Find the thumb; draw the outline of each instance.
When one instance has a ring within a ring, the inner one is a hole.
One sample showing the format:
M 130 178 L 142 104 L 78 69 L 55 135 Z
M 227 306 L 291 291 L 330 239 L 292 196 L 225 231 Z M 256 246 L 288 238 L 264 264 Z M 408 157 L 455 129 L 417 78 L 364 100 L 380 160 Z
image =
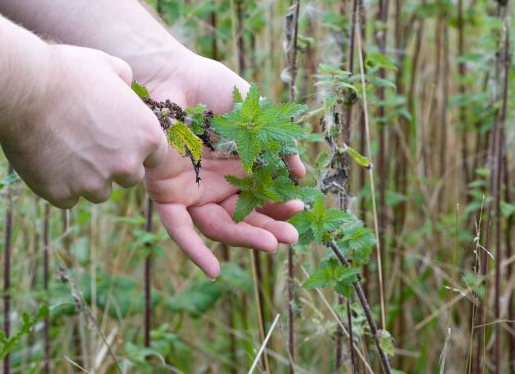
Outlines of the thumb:
M 113 56 L 108 55 L 108 61 L 111 66 L 115 72 L 129 87 L 132 83 L 133 78 L 133 74 L 132 69 L 128 63 L 121 59 Z

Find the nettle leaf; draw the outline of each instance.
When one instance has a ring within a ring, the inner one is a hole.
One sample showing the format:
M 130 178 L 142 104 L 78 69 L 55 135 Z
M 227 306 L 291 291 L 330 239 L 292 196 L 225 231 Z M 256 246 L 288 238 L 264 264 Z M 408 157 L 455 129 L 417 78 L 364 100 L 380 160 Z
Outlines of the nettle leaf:
M 362 155 L 353 148 L 349 146 L 348 145 L 345 149 L 345 150 L 358 164 L 368 169 L 371 167 L 371 163 L 370 163 L 369 159 Z
M 208 108 L 202 104 L 197 104 L 193 107 L 187 107 L 185 110 L 188 116 L 192 121 L 190 125 L 192 130 L 195 135 L 200 135 L 204 133 L 203 123 L 204 121 L 204 114 Z
M 369 229 L 363 226 L 362 222 L 353 217 L 353 220 L 344 225 L 341 231 L 343 237 L 338 240 L 338 245 L 343 255 L 352 259 L 354 265 L 360 266 L 369 262 L 369 258 L 376 241 L 374 233 Z
M 243 165 L 246 172 L 251 173 L 252 167 L 261 152 L 261 147 L 259 139 L 256 136 L 257 131 L 255 128 L 251 128 L 247 121 L 244 120 L 238 109 L 224 115 L 216 115 L 213 119 L 212 125 L 213 129 L 219 133 L 222 137 L 235 142 L 237 147 L 237 150 Z
M 265 200 L 260 199 L 255 196 L 250 192 L 246 191 L 242 191 L 239 197 L 234 211 L 233 220 L 236 222 L 242 222 L 245 217 L 251 213 L 253 209 L 260 206 L 264 204 Z
M 390 333 L 386 330 L 381 330 L 380 333 L 379 339 L 381 348 L 382 348 L 389 357 L 393 357 L 395 349 L 394 345 L 393 338 Z
M 256 85 L 251 85 L 251 86 L 245 100 L 243 102 L 241 109 L 241 114 L 246 120 L 253 121 L 261 111 L 260 102 L 260 94 L 259 90 Z
M 357 279 L 359 272 L 359 270 L 355 268 L 346 267 L 340 264 L 336 258 L 331 257 L 322 261 L 318 269 L 310 275 L 303 285 L 306 288 L 313 288 L 332 287 L 339 293 L 348 297 L 352 291 L 353 284 Z
M 391 81 L 387 79 L 374 76 L 371 79 L 371 83 L 376 86 L 379 87 L 383 87 L 387 88 L 396 89 L 396 84 Z
M 132 90 L 142 99 L 149 97 L 149 93 L 146 87 L 145 87 L 134 80 L 133 79 L 131 86 Z
M 351 215 L 343 211 L 336 209 L 326 209 L 324 205 L 324 195 L 320 193 L 315 198 L 315 199 L 311 210 L 305 210 L 296 214 L 290 221 L 297 229 L 299 233 L 299 244 L 308 244 L 313 240 L 319 243 L 323 243 L 327 234 L 329 234 L 339 229 L 342 224 L 354 218 Z
M 305 132 L 296 124 L 292 123 L 292 118 L 307 110 L 307 106 L 292 103 L 284 104 L 273 104 L 266 100 L 261 100 L 258 86 L 252 85 L 245 99 L 241 105 L 236 105 L 234 110 L 224 115 L 216 115 L 212 122 L 213 129 L 219 133 L 223 138 L 234 141 L 246 173 L 251 173 L 254 164 L 262 152 L 269 150 L 276 141 L 283 147 L 290 147 L 293 139 L 299 139 L 305 136 Z M 235 90 L 235 105 L 241 100 L 241 95 Z
M 303 196 L 302 188 L 296 185 L 291 181 L 289 177 L 285 176 L 281 176 L 273 179 L 273 189 L 277 194 L 281 196 L 281 200 L 290 200 L 300 198 Z
M 235 210 L 233 218 L 234 222 L 240 222 L 255 208 L 264 205 L 267 200 L 278 201 L 283 201 L 302 197 L 304 191 L 300 187 L 296 186 L 283 174 L 285 167 L 276 172 L 274 166 L 264 166 L 256 169 L 253 175 L 243 178 L 229 175 L 225 177 L 228 182 L 240 189 L 240 195 Z M 274 174 L 280 174 L 274 177 Z
M 0 342 L 2 345 L 0 348 L 0 359 L 4 359 L 5 356 L 15 349 L 24 336 L 27 335 L 32 334 L 34 326 L 40 321 L 49 315 L 49 309 L 47 305 L 43 303 L 39 309 L 35 316 L 31 317 L 29 314 L 25 313 L 22 314 L 22 319 L 21 324 L 17 332 L 15 332 L 12 336 L 8 337 L 5 336 L 4 332 L 0 332 Z
M 208 311 L 224 293 L 225 289 L 223 283 L 215 283 L 207 279 L 197 279 L 179 294 L 165 300 L 164 305 L 170 310 L 176 312 L 189 312 L 195 317 Z
M 244 102 L 241 94 L 237 87 L 235 86 L 233 90 L 233 101 L 235 104 Z
M 173 125 L 169 127 L 167 133 L 167 137 L 171 145 L 176 149 L 177 149 L 182 156 L 186 156 L 188 151 L 189 151 L 197 163 L 200 159 L 203 145 L 202 140 L 195 135 L 188 126 L 181 122 L 178 122 Z
M 515 214 L 515 204 L 511 204 L 503 201 L 501 201 L 501 211 L 503 216 L 508 218 L 509 217 L 514 214 Z
M 366 64 L 367 66 L 372 67 L 378 67 L 386 69 L 397 70 L 397 66 L 395 64 L 388 56 L 373 52 L 367 55 Z

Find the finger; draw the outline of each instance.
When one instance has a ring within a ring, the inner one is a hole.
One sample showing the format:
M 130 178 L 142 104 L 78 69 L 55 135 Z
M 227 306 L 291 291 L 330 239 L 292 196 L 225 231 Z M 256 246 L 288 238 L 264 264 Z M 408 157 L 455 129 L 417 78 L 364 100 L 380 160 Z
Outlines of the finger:
M 130 86 L 132 83 L 133 77 L 133 73 L 131 68 L 130 65 L 123 60 L 119 58 L 109 55 L 108 54 L 108 59 L 109 63 L 112 67 L 116 73 L 126 84 Z
M 220 272 L 220 266 L 218 261 L 211 251 L 205 245 L 203 241 L 193 228 L 193 223 L 189 214 L 184 205 L 176 204 L 156 204 L 158 212 L 162 222 L 170 236 L 194 263 L 211 279 L 216 279 Z
M 227 211 L 220 205 L 211 203 L 199 207 L 189 208 L 189 211 L 197 227 L 201 230 L 203 234 L 213 240 L 218 241 L 234 246 L 252 248 L 269 252 L 274 252 L 277 248 L 278 244 L 277 240 L 273 234 L 263 229 L 248 224 L 244 222 L 235 223 Z
M 77 203 L 80 197 L 76 196 L 69 196 L 71 197 L 57 199 L 50 197 L 46 197 L 45 199 L 52 205 L 58 208 L 65 209 L 70 209 L 74 207 Z
M 136 159 L 131 162 L 127 162 L 118 166 L 113 174 L 113 180 L 122 187 L 127 188 L 134 186 L 142 181 L 144 177 L 145 173 L 145 169 L 141 164 L 137 164 Z
M 152 141 L 154 142 L 150 147 L 150 152 L 146 156 L 144 163 L 145 168 L 154 168 L 162 164 L 166 157 L 168 153 L 169 147 L 167 139 L 163 132 L 159 131 L 160 132 L 156 134 L 156 138 Z
M 262 207 L 255 210 L 270 217 L 274 219 L 283 221 L 287 220 L 300 211 L 304 210 L 304 203 L 300 200 L 292 200 L 282 203 L 276 203 L 270 202 L 266 204 Z
M 72 193 L 70 188 L 62 181 L 56 183 L 55 179 L 52 184 L 48 185 L 44 185 L 43 183 L 31 184 L 33 183 L 28 184 L 29 188 L 37 195 L 45 199 L 52 205 L 58 208 L 65 209 L 69 209 L 75 206 L 78 201 L 80 196 L 76 193 Z M 34 189 L 34 186 L 39 187 Z
M 112 192 L 112 184 L 109 180 L 109 182 L 98 182 L 98 184 L 93 185 L 86 189 L 81 192 L 81 195 L 89 201 L 95 204 L 99 204 L 108 200 Z
M 286 155 L 285 160 L 289 168 L 289 169 L 294 176 L 298 178 L 302 178 L 304 177 L 306 173 L 306 169 L 299 156 L 300 155 Z
M 298 240 L 298 233 L 294 226 L 286 222 L 281 221 L 277 221 L 266 215 L 253 210 L 244 220 L 244 222 L 256 228 L 260 228 L 272 234 L 278 242 L 288 244 L 295 244 Z M 219 204 L 232 215 L 236 205 L 238 196 L 234 195 Z

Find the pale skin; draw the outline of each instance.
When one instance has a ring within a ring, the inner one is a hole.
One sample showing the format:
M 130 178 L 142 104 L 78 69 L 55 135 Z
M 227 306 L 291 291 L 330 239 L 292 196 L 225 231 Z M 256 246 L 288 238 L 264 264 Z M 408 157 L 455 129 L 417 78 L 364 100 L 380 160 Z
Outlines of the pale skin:
M 235 224 L 231 218 L 239 191 L 225 181 L 224 174 L 244 175 L 238 159 L 218 158 L 205 150 L 200 185 L 195 184 L 194 172 L 189 161 L 168 146 L 156 120 L 131 91 L 128 83 L 132 77 L 147 87 L 155 100 L 169 99 L 184 107 L 202 103 L 217 113 L 231 110 L 233 86 L 237 86 L 242 93 L 248 92 L 249 84 L 222 64 L 195 54 L 175 40 L 147 9 L 135 0 L 74 1 L 60 0 L 0 0 L 0 12 L 27 27 L 61 42 L 90 48 L 48 45 L 24 30 L 33 40 L 28 45 L 44 44 L 39 50 L 52 49 L 50 64 L 41 61 L 41 68 L 31 76 L 59 77 L 59 88 L 69 93 L 49 102 L 46 98 L 39 107 L 44 113 L 51 112 L 49 126 L 57 126 L 51 134 L 35 131 L 30 144 L 16 129 L 4 130 L 9 136 L 0 135 L 3 149 L 18 172 L 35 192 L 61 207 L 73 206 L 81 195 L 94 202 L 104 201 L 109 196 L 112 180 L 126 187 L 139 182 L 144 177 L 147 191 L 156 205 L 161 220 L 171 237 L 191 259 L 211 278 L 216 278 L 220 271 L 219 262 L 194 229 L 194 224 L 206 237 L 232 245 L 274 252 L 280 243 L 295 244 L 298 235 L 294 227 L 285 221 L 304 207 L 301 201 L 269 204 L 253 212 L 241 223 Z M 44 139 L 51 142 L 45 160 L 37 160 L 41 155 L 25 151 L 24 158 L 17 162 L 15 152 L 9 157 L 9 148 L 29 150 Z M 5 109 L 0 92 L 0 112 L 18 113 L 32 130 L 36 125 L 31 110 L 20 110 L 19 102 Z M 298 156 L 289 156 L 288 161 L 292 174 L 301 178 L 306 172 Z M 24 58 L 29 71 L 34 68 L 22 51 L 16 49 L 17 42 L 10 45 L 16 60 Z M 23 175 L 24 164 L 33 165 L 39 161 L 37 180 L 30 180 L 35 168 Z M 69 97 L 82 98 L 78 107 L 74 107 Z M 0 24 L 0 47 L 2 42 L 2 25 L 9 22 L 3 19 Z M 11 80 L 9 87 L 17 90 L 19 82 Z M 44 82 L 39 94 L 48 90 Z M 71 183 L 67 188 L 60 187 L 64 182 Z M 0 70 L 5 69 L 0 55 Z M 71 104 L 75 111 L 54 108 L 69 108 Z M 1 130 L 9 127 L 0 121 Z M 84 137 L 88 146 L 81 147 Z M 37 91 L 29 94 L 38 98 Z M 65 73 L 69 81 L 62 78 Z M 57 153 L 59 162 L 54 161 Z

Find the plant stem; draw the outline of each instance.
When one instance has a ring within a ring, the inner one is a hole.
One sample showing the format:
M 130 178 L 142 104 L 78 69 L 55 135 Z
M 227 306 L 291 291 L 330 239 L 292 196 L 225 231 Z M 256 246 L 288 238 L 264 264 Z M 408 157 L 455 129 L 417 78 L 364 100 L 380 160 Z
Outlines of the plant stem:
M 515 221 L 515 215 L 512 214 L 507 221 L 507 226 L 505 232 L 506 258 L 511 258 L 513 253 L 512 244 L 512 233 Z M 515 337 L 511 332 L 508 336 L 508 367 L 510 374 L 515 374 Z M 508 164 L 508 159 L 505 151 L 504 156 L 504 171 L 505 193 L 505 197 L 506 203 L 510 204 L 514 202 L 512 196 L 510 189 L 510 178 Z M 515 297 L 512 291 L 507 301 L 508 303 L 508 320 L 515 321 Z M 514 265 L 512 264 L 507 267 L 506 277 L 507 282 L 511 281 Z
M 470 178 L 468 163 L 468 151 L 467 128 L 467 114 L 465 106 L 460 106 L 459 111 L 459 118 L 462 129 L 461 132 L 462 167 L 465 185 L 469 184 Z M 463 0 L 458 0 L 458 17 L 457 21 L 458 33 L 458 56 L 464 56 L 464 36 L 465 26 L 463 18 Z M 466 75 L 466 65 L 464 61 L 460 61 L 458 64 L 458 93 L 463 96 L 466 94 L 464 79 Z M 467 203 L 471 200 L 468 194 Z
M 353 287 L 358 297 L 360 303 L 365 314 L 376 348 L 378 352 L 382 368 L 384 373 L 389 374 L 391 373 L 391 369 L 389 361 L 387 356 L 381 346 L 380 341 L 379 331 L 375 322 L 373 319 L 372 313 L 370 307 L 359 282 L 359 281 L 353 282 Z M 348 260 L 344 258 L 337 244 L 333 241 L 327 243 L 339 261 L 343 266 L 349 267 L 351 266 Z
M 151 255 L 152 246 L 150 243 L 146 243 L 146 248 L 148 252 L 145 258 L 144 275 L 144 290 L 145 294 L 144 298 L 145 302 L 144 325 L 144 346 L 149 347 L 151 343 L 151 335 L 150 337 L 151 327 L 152 310 L 151 299 L 151 291 L 152 269 L 152 253 Z M 146 218 L 145 229 L 148 233 L 152 233 L 152 227 L 153 205 L 152 200 L 147 196 L 147 203 Z
M 379 184 L 379 203 L 378 226 L 378 239 L 379 243 L 378 247 L 381 252 L 380 258 L 382 263 L 378 265 L 379 270 L 383 268 L 385 242 L 386 220 L 386 196 L 387 184 L 386 161 L 386 125 L 384 121 L 385 115 L 385 106 L 382 104 L 378 106 L 379 130 L 378 164 Z M 377 20 L 383 29 L 378 32 L 377 43 L 381 54 L 385 55 L 386 49 L 387 24 L 388 14 L 388 8 L 389 0 L 379 0 L 379 10 L 377 16 Z M 386 328 L 386 323 L 384 309 L 384 294 L 385 286 L 383 277 L 380 275 L 378 287 L 380 291 L 381 305 L 381 322 L 382 328 Z M 377 91 L 378 99 L 380 103 L 385 103 L 385 91 L 384 87 L 379 87 Z M 385 68 L 380 68 L 378 74 L 381 79 L 385 79 L 386 75 Z
M 217 35 L 217 21 L 216 12 L 212 11 L 210 14 L 211 37 L 212 38 L 211 43 L 211 58 L 215 60 L 218 60 L 218 56 Z
M 235 365 L 231 365 L 228 369 L 231 374 L 236 374 L 238 365 L 236 346 L 236 340 L 234 332 L 235 330 L 234 314 L 233 307 L 233 294 L 229 294 L 229 297 L 226 297 L 223 304 L 224 313 L 226 317 L 226 322 L 229 328 L 229 333 L 230 361 Z M 230 257 L 229 246 L 226 244 L 221 244 L 222 260 L 225 262 L 230 262 Z
M 257 308 L 258 319 L 260 336 L 263 341 L 265 338 L 264 311 L 262 289 L 261 290 L 262 278 L 261 263 L 258 254 L 258 250 L 252 250 L 251 254 L 253 279 L 255 299 Z M 266 373 L 270 374 L 270 370 L 268 356 L 267 352 L 265 351 L 262 358 L 264 367 Z
M 398 69 L 395 76 L 398 95 L 402 96 L 405 95 L 405 81 L 404 77 L 405 73 L 406 45 L 412 32 L 406 32 L 405 22 L 403 22 L 402 11 L 404 4 L 403 0 L 395 0 L 395 43 L 396 57 Z M 398 204 L 393 207 L 393 236 L 392 245 L 397 251 L 391 261 L 399 263 L 399 270 L 402 274 L 405 271 L 404 244 L 400 239 L 405 228 L 407 211 L 407 199 L 403 199 Z M 395 159 L 394 166 L 395 164 L 394 181 L 395 191 L 399 193 L 403 196 L 407 196 L 408 190 L 408 169 L 410 161 L 406 152 L 399 152 Z M 399 116 L 398 120 L 399 126 L 399 130 L 395 132 L 394 143 L 395 149 L 400 149 L 403 144 L 410 144 L 411 139 L 410 128 L 410 121 L 404 116 Z M 403 347 L 404 343 L 405 319 L 405 313 L 401 307 L 397 321 L 395 337 L 398 347 Z M 398 286 L 393 286 L 394 289 L 398 289 L 397 293 L 398 297 L 397 301 L 399 305 L 403 305 L 405 297 L 405 281 L 399 276 Z M 397 355 L 397 367 L 403 368 L 404 355 Z M 413 74 L 417 71 L 414 69 Z M 413 118 L 416 116 L 412 113 Z
M 374 227 L 376 238 L 376 250 L 378 273 L 378 277 L 380 301 L 381 319 L 383 329 L 386 323 L 384 296 L 383 278 L 382 257 L 382 249 L 381 245 L 378 218 L 375 195 L 374 173 L 372 168 L 369 168 L 369 173 L 371 192 L 372 209 L 374 221 Z M 372 158 L 369 121 L 368 116 L 365 77 L 364 79 L 365 73 L 363 58 L 363 51 L 361 37 L 361 33 L 357 33 L 358 37 L 357 42 L 358 49 L 362 90 L 363 100 L 363 109 L 367 149 L 367 153 L 370 160 Z
M 47 203 L 45 203 L 44 217 L 43 230 L 43 284 L 45 292 L 46 302 L 48 304 L 49 292 L 49 258 L 48 254 L 49 248 L 49 235 L 50 205 Z M 44 344 L 44 356 L 43 373 L 48 374 L 50 373 L 50 351 L 49 328 L 49 320 L 48 316 L 44 318 L 43 334 Z
M 360 120 L 360 154 L 366 154 L 366 130 L 365 117 L 363 107 L 361 107 Z M 365 28 L 366 16 L 363 0 L 359 0 L 359 21 L 358 21 L 360 37 L 364 44 L 366 40 Z M 363 267 L 364 289 L 365 295 L 369 298 L 369 287 L 370 283 L 369 274 L 369 265 L 365 264 Z M 365 168 L 359 168 L 358 175 L 358 190 L 363 191 L 366 184 L 366 172 Z M 366 222 L 366 198 L 360 198 L 360 219 L 364 222 Z M 362 51 L 363 55 L 366 52 Z
M 343 187 L 343 191 L 338 192 L 339 209 L 347 212 L 349 203 L 350 179 L 350 167 L 348 154 L 344 153 L 340 163 L 338 163 L 338 168 L 342 169 L 343 173 L 346 177 Z M 356 22 L 358 7 L 358 0 L 353 0 L 350 30 L 350 42 L 348 54 L 347 69 L 350 73 L 354 73 L 354 54 L 356 27 Z M 342 129 L 340 138 L 344 144 L 350 144 L 351 140 L 351 126 L 353 107 L 351 104 L 344 107 L 344 114 L 345 118 L 341 128 Z M 343 332 L 340 326 L 337 326 L 336 339 L 336 355 L 335 372 L 339 373 L 343 364 L 341 348 L 341 341 L 343 336 Z M 357 369 L 356 366 L 354 347 L 353 331 L 351 314 L 348 314 L 349 348 L 351 355 L 351 363 L 352 371 L 355 373 Z M 343 306 L 344 302 L 343 297 L 338 296 L 338 303 Z M 346 302 L 347 309 L 349 312 L 350 303 L 348 299 Z M 344 13 L 345 5 L 345 1 L 342 4 L 342 13 Z M 342 97 L 344 93 L 342 90 Z
M 294 318 L 294 313 L 293 309 L 294 305 L 294 278 L 293 247 L 288 245 L 288 328 L 288 346 L 290 358 L 289 369 L 289 374 L 294 374 L 295 370 L 294 368 L 295 362 L 295 341 Z M 300 6 L 300 0 L 294 0 L 294 5 L 293 34 L 293 38 L 291 50 L 291 54 L 289 59 L 290 65 L 291 82 L 290 89 L 290 100 L 293 104 L 296 100 L 295 81 L 296 80 L 297 68 L 296 64 L 297 54 L 298 29 Z
M 5 338 L 10 338 L 10 283 L 11 271 L 10 273 L 11 257 L 12 222 L 13 207 L 12 206 L 12 195 L 10 184 L 7 188 L 7 202 L 6 207 L 5 228 L 4 251 L 4 293 L 3 297 L 4 305 L 4 332 Z M 10 355 L 6 354 L 3 361 L 3 374 L 10 374 Z M 13 168 L 9 163 L 8 170 L 8 175 L 13 174 Z
M 163 0 L 156 0 L 156 11 L 159 15 L 160 16 L 162 17 L 163 16 L 162 1 Z
M 290 93 L 290 101 L 295 103 L 296 97 L 295 87 L 295 83 L 297 72 L 297 60 L 298 44 L 297 46 L 298 40 L 298 29 L 300 6 L 300 0 L 294 0 L 293 6 L 295 7 L 294 11 L 293 28 L 294 26 L 293 33 L 293 37 L 291 50 L 290 65 L 291 80 Z
M 238 69 L 238 74 L 243 77 L 246 69 L 245 64 L 245 56 L 244 33 L 244 17 L 243 0 L 232 0 L 235 1 L 236 13 L 237 24 L 236 33 L 237 53 Z
M 502 248 L 501 232 L 502 218 L 502 214 L 500 202 L 504 155 L 504 129 L 507 116 L 510 63 L 509 46 L 510 40 L 508 23 L 505 21 L 504 30 L 505 39 L 503 60 L 504 70 L 504 80 L 502 96 L 502 104 L 501 113 L 498 125 L 496 165 L 495 199 L 496 253 L 495 290 L 495 320 L 501 320 L 501 308 L 500 304 L 501 294 L 501 274 Z M 502 373 L 502 362 L 501 357 L 502 341 L 501 328 L 500 324 L 496 324 L 495 330 L 494 360 L 496 373 Z
M 294 368 L 295 358 L 295 347 L 294 314 L 293 310 L 294 306 L 294 277 L 293 254 L 293 248 L 290 246 L 288 246 L 288 347 L 290 359 L 289 369 L 289 373 L 294 374 L 295 370 Z
M 346 302 L 347 316 L 347 320 L 349 328 L 349 337 L 350 347 L 351 365 L 353 374 L 355 374 L 359 373 L 359 372 L 356 359 L 356 355 L 354 345 L 354 335 L 352 321 L 352 313 L 350 299 L 347 299 Z

